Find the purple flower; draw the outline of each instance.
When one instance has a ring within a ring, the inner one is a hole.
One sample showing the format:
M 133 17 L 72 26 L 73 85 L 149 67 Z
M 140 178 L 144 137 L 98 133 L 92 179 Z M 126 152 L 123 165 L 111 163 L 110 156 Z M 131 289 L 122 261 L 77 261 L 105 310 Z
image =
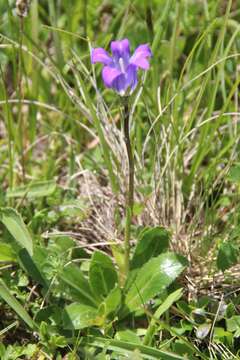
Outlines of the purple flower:
M 152 56 L 152 52 L 147 44 L 139 45 L 131 57 L 130 51 L 130 47 L 128 39 L 124 39 L 119 41 L 112 41 L 110 45 L 111 47 L 112 56 L 109 55 L 107 51 L 102 48 L 96 48 L 92 50 L 91 57 L 91 61 L 93 64 L 98 62 L 104 65 L 102 72 L 102 76 L 104 83 L 106 87 L 114 89 L 118 93 L 123 96 L 129 93 L 133 92 L 137 85 L 137 72 L 139 68 L 144 70 L 148 70 L 149 66 L 148 58 Z

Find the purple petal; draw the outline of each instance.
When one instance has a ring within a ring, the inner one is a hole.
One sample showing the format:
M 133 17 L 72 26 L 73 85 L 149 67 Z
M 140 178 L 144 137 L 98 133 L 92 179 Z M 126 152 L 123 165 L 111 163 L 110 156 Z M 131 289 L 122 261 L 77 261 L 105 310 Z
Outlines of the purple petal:
M 106 65 L 110 65 L 112 63 L 112 59 L 108 53 L 102 48 L 94 48 L 96 49 L 92 49 L 91 56 L 91 61 L 93 64 L 98 62 L 103 64 Z
M 125 61 L 129 59 L 130 55 L 130 47 L 128 39 L 125 39 L 117 41 L 112 41 L 111 44 L 111 49 L 114 59 L 115 57 L 118 61 L 120 59 L 118 58 L 123 58 Z
M 152 53 L 148 45 L 146 44 L 142 44 L 144 45 L 141 45 L 136 49 L 134 53 L 130 59 L 130 64 L 133 64 L 145 70 L 147 70 L 149 67 L 149 63 L 147 59 L 147 58 L 152 56 Z
M 132 91 L 136 88 L 138 80 L 137 79 L 137 67 L 135 65 L 131 64 L 129 64 L 127 70 L 127 76 L 128 82 L 128 86 L 131 86 L 131 91 Z
M 112 84 L 115 79 L 120 75 L 121 75 L 121 71 L 114 67 L 106 66 L 105 66 L 102 71 L 102 76 L 104 83 L 106 87 L 112 87 Z
M 127 83 L 125 75 L 122 72 L 120 75 L 115 78 L 112 84 L 112 86 L 116 91 L 122 95 L 124 95 L 127 87 Z
M 122 95 L 124 95 L 129 87 L 131 87 L 131 91 L 133 91 L 135 88 L 137 84 L 137 67 L 134 65 L 130 64 L 127 68 L 125 73 L 121 73 L 120 75 L 116 77 L 112 83 L 112 87 L 119 93 Z

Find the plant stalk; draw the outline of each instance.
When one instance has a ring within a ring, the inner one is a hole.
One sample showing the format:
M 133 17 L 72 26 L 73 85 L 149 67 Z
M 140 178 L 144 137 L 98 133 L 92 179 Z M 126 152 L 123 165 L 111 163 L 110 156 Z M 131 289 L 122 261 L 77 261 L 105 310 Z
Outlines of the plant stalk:
M 19 16 L 19 44 L 18 65 L 18 73 L 17 84 L 19 101 L 18 108 L 18 124 L 19 130 L 20 152 L 21 159 L 22 173 L 22 178 L 24 182 L 25 180 L 25 157 L 24 153 L 25 143 L 25 124 L 24 117 L 22 109 L 22 100 L 24 99 L 23 88 L 22 79 L 23 81 L 23 55 L 22 50 L 23 44 L 23 40 L 24 22 L 23 17 Z
M 130 245 L 131 225 L 133 212 L 134 198 L 134 159 L 133 152 L 131 144 L 130 136 L 129 121 L 130 116 L 129 103 L 129 98 L 124 96 L 123 101 L 123 115 L 124 137 L 125 143 L 127 151 L 129 171 L 128 178 L 128 188 L 126 194 L 126 205 L 125 209 L 126 217 L 125 229 L 124 240 L 124 274 L 126 279 L 129 271 L 130 249 Z
M 8 98 L 7 87 L 5 84 L 4 79 L 4 75 L 1 64 L 0 65 L 0 72 L 2 80 L 3 86 L 3 92 L 6 104 L 4 107 L 5 109 L 6 125 L 8 136 L 8 146 L 9 166 L 9 188 L 12 189 L 13 187 L 14 177 L 14 173 L 13 166 L 14 168 L 13 159 L 13 148 L 14 129 L 12 119 L 10 112 Z M 11 203 L 11 198 L 10 200 L 10 205 Z

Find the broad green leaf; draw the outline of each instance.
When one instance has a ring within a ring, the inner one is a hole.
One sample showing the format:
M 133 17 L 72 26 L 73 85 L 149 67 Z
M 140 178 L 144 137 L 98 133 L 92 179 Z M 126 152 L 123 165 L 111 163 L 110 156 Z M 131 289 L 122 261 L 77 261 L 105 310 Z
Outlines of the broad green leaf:
M 122 299 L 122 293 L 119 287 L 117 285 L 115 288 L 111 290 L 109 294 L 105 299 L 103 305 L 104 303 L 105 309 L 105 316 L 107 316 L 110 314 L 114 313 L 120 307 Z
M 18 254 L 20 260 L 25 270 L 31 278 L 40 284 L 46 289 L 48 288 L 48 283 L 44 276 L 33 259 L 26 250 L 24 248 L 20 250 Z
M 24 308 L 18 301 L 10 292 L 8 288 L 4 282 L 0 278 L 0 297 L 10 306 L 25 323 L 32 329 L 34 328 L 34 323 L 33 321 L 27 312 Z
M 28 230 L 27 227 L 23 221 L 23 220 L 19 213 L 15 210 L 11 208 L 0 208 L 0 221 L 2 222 L 13 237 L 20 245 L 20 246 L 24 248 L 28 251 L 31 256 L 33 255 L 33 246 L 32 239 Z
M 161 227 L 156 227 L 152 228 L 145 228 L 140 234 L 139 239 L 134 252 L 130 265 L 131 273 L 130 271 L 125 287 L 127 291 L 132 285 L 138 273 L 140 267 L 142 267 L 146 262 L 152 258 L 157 256 L 166 251 L 169 245 L 170 236 L 169 232 L 165 229 Z
M 16 255 L 13 250 L 11 246 L 5 243 L 1 243 L 0 241 L 0 262 L 15 262 L 16 260 Z
M 92 326 L 95 324 L 97 315 L 97 310 L 94 308 L 90 306 L 82 304 L 76 303 L 74 303 L 69 305 L 64 309 L 63 316 L 63 327 L 66 329 L 72 329 L 77 330 Z
M 177 289 L 177 290 L 170 294 L 166 299 L 158 308 L 154 314 L 152 319 L 147 330 L 146 334 L 144 338 L 144 344 L 146 345 L 150 345 L 153 337 L 157 328 L 156 323 L 156 319 L 160 319 L 160 318 L 173 304 L 173 303 L 177 301 L 181 298 L 182 294 L 182 289 Z
M 43 267 L 44 263 L 46 263 L 47 260 L 50 252 L 49 253 L 49 249 L 46 247 L 36 245 L 35 247 L 34 245 L 34 251 L 33 258 L 34 262 L 38 264 L 39 267 Z
M 217 266 L 220 270 L 224 271 L 234 265 L 238 262 L 239 252 L 239 248 L 235 245 L 230 242 L 225 242 L 221 244 L 218 251 L 217 260 Z
M 105 299 L 99 306 L 98 309 L 98 314 L 97 316 L 95 325 L 102 327 L 106 324 L 106 319 L 110 320 L 114 320 L 115 316 L 117 316 L 117 312 L 120 307 L 122 303 L 122 294 L 121 289 L 117 286 L 113 289 L 112 289 L 108 296 Z
M 60 275 L 60 279 L 70 287 L 73 291 L 74 296 L 78 298 L 78 301 L 80 301 L 84 304 L 85 304 L 97 307 L 99 302 L 95 299 L 91 289 L 87 280 L 84 276 L 81 270 L 76 266 L 72 264 L 71 264 L 66 267 L 65 267 Z
M 49 196 L 53 194 L 55 192 L 56 188 L 56 182 L 54 181 L 42 181 L 40 182 L 30 183 L 29 185 L 18 187 L 7 191 L 7 198 L 14 198 L 18 197 L 35 198 Z
M 183 270 L 187 264 L 187 260 L 183 257 L 174 253 L 164 253 L 152 259 L 141 268 L 138 273 L 136 279 L 127 293 L 125 302 L 127 307 L 128 307 L 129 311 L 135 311 L 142 306 L 148 301 L 165 289 L 176 279 Z
M 161 227 L 157 227 L 153 228 L 149 228 L 142 231 L 134 252 L 133 257 L 131 263 L 131 269 L 139 268 L 140 267 L 153 257 L 159 256 L 162 252 L 166 251 L 169 245 L 170 236 L 169 232 L 165 229 Z
M 92 291 L 96 296 L 104 299 L 115 286 L 118 280 L 118 276 L 111 258 L 102 252 L 98 251 L 95 251 L 92 256 L 89 273 L 89 280 Z
M 99 337 L 90 336 L 87 338 L 89 345 L 99 348 L 102 348 L 114 351 L 126 357 L 127 355 L 130 360 L 133 353 L 137 348 L 139 350 L 140 354 L 144 356 L 144 359 L 151 359 L 174 360 L 184 360 L 185 357 L 169 352 L 146 346 L 130 342 L 127 342 L 114 339 L 110 339 Z

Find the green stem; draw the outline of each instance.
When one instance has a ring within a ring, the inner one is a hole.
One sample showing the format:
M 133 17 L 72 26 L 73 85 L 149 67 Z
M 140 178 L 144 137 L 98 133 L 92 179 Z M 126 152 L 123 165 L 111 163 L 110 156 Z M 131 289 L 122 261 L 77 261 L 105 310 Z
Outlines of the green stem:
M 87 29 L 88 21 L 88 0 L 84 0 L 83 6 L 83 10 L 84 26 L 84 36 L 87 40 L 88 33 Z
M 148 31 L 149 37 L 149 41 L 151 44 L 154 38 L 154 31 L 153 24 L 152 11 L 151 2 L 150 2 L 147 0 L 145 6 L 145 13 L 146 23 Z
M 60 39 L 59 34 L 57 31 L 53 31 L 53 36 L 54 44 L 56 55 L 57 65 L 60 67 L 61 71 L 64 65 L 64 55 L 62 50 L 61 43 Z M 53 0 L 49 0 L 48 3 L 49 12 L 50 16 L 51 25 L 56 28 L 58 26 L 57 21 L 59 11 L 58 10 L 58 4 L 54 4 L 57 3 Z
M 105 135 L 102 128 L 101 122 L 99 118 L 96 114 L 96 112 L 93 106 L 91 98 L 89 93 L 86 87 L 86 85 L 82 78 L 79 75 L 79 81 L 84 93 L 86 99 L 86 103 L 88 104 L 91 115 L 93 119 L 94 125 L 96 127 L 100 142 L 101 146 L 102 146 L 103 154 L 104 161 L 108 170 L 108 173 L 111 185 L 114 195 L 118 194 L 119 186 L 118 181 L 116 176 L 114 172 L 112 159 L 113 157 L 113 153 L 111 153 L 111 149 L 108 144 L 106 138 L 105 140 Z
M 0 65 L 0 72 L 2 80 L 3 86 L 3 91 L 6 104 L 4 107 L 5 108 L 6 124 L 7 131 L 8 135 L 8 146 L 9 166 L 9 188 L 12 189 L 13 187 L 14 178 L 13 161 L 13 147 L 14 129 L 12 119 L 10 112 L 9 104 L 8 100 L 7 87 L 5 84 L 4 80 L 4 76 L 1 64 Z
M 124 272 L 125 278 L 127 277 L 129 270 L 130 249 L 130 245 L 131 225 L 133 212 L 134 196 L 134 158 L 131 144 L 129 126 L 129 119 L 130 115 L 129 108 L 129 101 L 128 97 L 124 97 L 124 102 L 123 100 L 124 108 L 123 114 L 124 128 L 124 138 L 126 146 L 127 152 L 129 169 L 128 182 L 128 187 L 126 195 L 126 221 L 125 226 L 124 249 Z
M 20 152 L 22 169 L 22 173 L 23 181 L 25 181 L 25 157 L 24 153 L 25 137 L 25 124 L 22 111 L 22 101 L 24 97 L 23 94 L 22 76 L 23 66 L 23 55 L 22 51 L 23 43 L 23 30 L 24 22 L 23 17 L 20 17 L 19 22 L 19 52 L 18 57 L 18 75 L 17 84 L 19 101 L 18 108 L 18 126 L 19 132 Z

